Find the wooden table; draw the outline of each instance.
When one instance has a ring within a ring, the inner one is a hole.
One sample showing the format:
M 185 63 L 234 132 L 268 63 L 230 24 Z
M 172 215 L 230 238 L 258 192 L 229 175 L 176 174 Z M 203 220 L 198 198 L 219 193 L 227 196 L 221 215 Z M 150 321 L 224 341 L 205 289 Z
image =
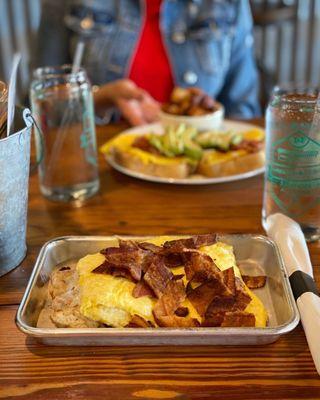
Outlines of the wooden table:
M 39 193 L 37 175 L 33 175 L 30 180 L 28 227 L 28 254 L 23 263 L 13 271 L 0 279 L 0 398 L 11 399 L 88 399 L 109 399 L 113 400 L 146 399 L 320 399 L 320 380 L 315 370 L 301 326 L 272 345 L 247 347 L 129 347 L 89 347 L 85 348 L 47 347 L 25 337 L 15 326 L 14 317 L 41 245 L 51 238 L 64 235 L 163 234 L 203 233 L 220 231 L 262 233 L 261 220 L 261 207 L 263 180 L 262 176 L 233 183 L 199 187 L 170 186 L 139 181 L 111 170 L 101 157 L 100 165 L 101 191 L 81 208 L 47 201 Z M 309 246 L 318 284 L 320 283 L 320 244 L 316 243 Z M 120 127 L 110 127 L 97 130 L 100 144 L 117 131 Z

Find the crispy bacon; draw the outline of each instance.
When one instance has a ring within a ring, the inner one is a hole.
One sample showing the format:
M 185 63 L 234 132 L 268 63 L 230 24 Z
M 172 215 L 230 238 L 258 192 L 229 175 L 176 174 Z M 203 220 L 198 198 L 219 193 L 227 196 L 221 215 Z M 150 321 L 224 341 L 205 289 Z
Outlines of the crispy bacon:
M 238 277 L 235 279 L 236 287 L 236 298 L 237 310 L 244 310 L 251 301 L 251 298 L 245 289 L 243 282 Z
M 189 316 L 189 309 L 182 305 L 186 297 L 193 305 L 202 319 L 202 326 L 255 326 L 255 316 L 245 311 L 251 299 L 242 280 L 235 276 L 233 267 L 222 271 L 218 268 L 210 256 L 198 250 L 199 247 L 215 243 L 217 235 L 200 235 L 185 239 L 168 241 L 161 247 L 150 243 L 119 240 L 119 247 L 108 248 L 100 252 L 105 256 L 105 261 L 92 272 L 124 277 L 136 283 L 132 293 L 134 297 L 150 296 L 158 299 L 153 309 L 154 319 L 158 326 L 165 327 L 194 327 L 200 325 L 198 321 Z M 262 287 L 265 283 L 265 277 L 243 277 L 250 288 Z M 129 326 L 150 327 L 151 323 L 134 314 Z M 170 268 L 183 265 L 185 269 L 185 274 L 174 275 Z M 186 289 L 182 280 L 185 275 L 188 281 Z
M 185 270 L 188 281 L 205 282 L 213 278 L 222 279 L 220 270 L 216 266 L 210 256 L 204 253 L 202 253 L 196 250 L 192 250 L 184 252 L 185 262 Z
M 155 305 L 153 311 L 155 318 L 162 316 L 174 315 L 174 313 L 184 300 L 185 300 L 186 296 L 184 285 L 182 281 L 176 281 L 172 280 L 168 282 L 168 283 L 164 292 L 159 299 Z
M 171 253 L 167 254 L 164 254 L 163 259 L 164 257 L 164 262 L 167 267 L 172 268 L 176 267 L 181 266 L 184 264 L 184 260 L 183 253 Z
M 239 144 L 235 145 L 232 145 L 231 148 L 233 150 L 244 150 L 248 152 L 249 153 L 255 153 L 263 149 L 264 145 L 264 142 L 262 141 L 250 140 L 242 140 Z
M 163 248 L 168 251 L 175 253 L 179 253 L 185 249 L 196 249 L 202 246 L 207 246 L 216 243 L 216 234 L 205 234 L 203 235 L 196 235 L 189 238 L 183 239 L 179 239 L 165 242 L 163 245 Z
M 178 307 L 175 311 L 175 315 L 179 316 L 180 317 L 185 317 L 189 314 L 189 310 L 188 307 Z
M 182 279 L 185 275 L 186 274 L 176 274 L 178 275 L 174 275 L 173 278 L 174 280 L 178 280 Z
M 221 312 L 211 315 L 213 316 L 208 317 L 203 321 L 202 326 L 209 327 L 254 327 L 255 325 L 255 317 L 253 314 L 242 311 L 233 311 L 231 312 Z
M 235 296 L 224 296 L 226 295 L 219 296 L 215 296 L 212 301 L 207 308 L 205 315 L 206 318 L 212 317 L 213 315 L 221 312 L 232 311 L 243 311 L 251 301 L 251 297 L 247 294 L 241 290 L 238 290 Z
M 168 316 L 163 316 L 155 317 L 156 323 L 157 321 L 158 326 L 163 327 L 178 327 L 185 328 L 194 327 L 198 327 L 201 325 L 200 324 L 196 319 L 188 317 L 181 317 L 174 315 L 170 315 Z
M 266 276 L 254 276 L 242 275 L 242 279 L 249 289 L 255 289 L 264 287 L 266 283 Z
M 173 273 L 165 265 L 162 258 L 158 257 L 154 257 L 153 261 L 148 268 L 144 276 L 144 280 L 153 291 L 159 299 L 164 292 L 168 284 L 173 278 Z
M 128 327 L 134 327 L 147 328 L 154 327 L 153 323 L 150 321 L 145 320 L 145 319 L 140 316 L 136 314 L 134 314 L 131 318 L 131 320 L 128 325 Z
M 223 281 L 230 291 L 232 295 L 235 295 L 236 289 L 235 280 L 235 276 L 233 267 L 227 269 L 222 272 L 223 276 Z
M 137 282 L 132 292 L 133 297 L 137 298 L 145 296 L 155 297 L 155 295 L 152 289 L 147 285 L 143 279 L 141 281 Z
M 146 259 L 149 255 L 149 253 L 144 251 L 138 247 L 137 243 L 133 241 L 126 241 L 119 239 L 119 247 L 110 247 L 100 251 L 105 257 L 105 261 L 91 272 L 95 273 L 108 274 L 115 276 L 119 276 L 124 277 L 135 282 L 140 280 L 142 276 L 142 267 Z
M 147 152 L 158 155 L 161 153 L 152 145 L 151 144 L 146 136 L 138 136 L 134 141 L 132 145 L 132 147 L 135 147 Z
M 213 302 L 214 298 L 222 296 L 226 297 L 230 297 L 232 294 L 222 281 L 223 280 L 216 279 L 212 279 L 203 283 L 195 289 L 189 291 L 187 296 L 188 298 L 199 314 L 200 316 L 204 316 L 210 304 Z
M 152 243 L 144 242 L 140 242 L 139 244 L 138 242 L 138 247 L 143 250 L 149 251 L 153 253 L 154 254 L 158 254 L 162 251 L 162 247 L 156 245 Z
M 204 320 L 202 322 L 201 326 L 206 327 L 220 327 L 223 322 L 225 314 L 224 312 L 218 312 L 220 313 L 213 314 L 209 316 L 206 316 Z
M 227 312 L 225 313 L 223 321 L 221 325 L 223 327 L 254 327 L 255 325 L 255 317 L 252 313 L 248 313 L 244 311 L 236 311 L 232 312 Z

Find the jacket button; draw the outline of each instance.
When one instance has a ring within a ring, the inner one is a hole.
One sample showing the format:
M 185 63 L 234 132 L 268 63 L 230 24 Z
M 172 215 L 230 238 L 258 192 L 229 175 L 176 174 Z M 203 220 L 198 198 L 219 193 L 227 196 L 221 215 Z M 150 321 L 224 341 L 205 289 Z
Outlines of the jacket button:
M 192 85 L 196 83 L 198 79 L 198 77 L 196 73 L 192 71 L 187 71 L 186 73 L 185 71 L 183 78 L 186 84 Z
M 172 33 L 172 41 L 177 44 L 181 44 L 185 42 L 186 38 L 185 33 L 183 32 L 177 32 L 179 31 Z

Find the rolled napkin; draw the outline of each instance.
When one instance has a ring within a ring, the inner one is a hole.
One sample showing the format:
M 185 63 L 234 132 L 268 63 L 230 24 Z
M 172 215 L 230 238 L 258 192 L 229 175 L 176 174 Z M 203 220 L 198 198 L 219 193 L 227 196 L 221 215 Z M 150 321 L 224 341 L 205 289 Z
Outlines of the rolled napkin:
M 298 223 L 279 212 L 268 217 L 266 221 L 266 231 L 269 237 L 275 241 L 279 248 L 282 256 L 299 312 L 306 337 L 318 374 L 320 374 L 320 297 L 313 276 L 313 270 L 306 242 L 302 231 Z

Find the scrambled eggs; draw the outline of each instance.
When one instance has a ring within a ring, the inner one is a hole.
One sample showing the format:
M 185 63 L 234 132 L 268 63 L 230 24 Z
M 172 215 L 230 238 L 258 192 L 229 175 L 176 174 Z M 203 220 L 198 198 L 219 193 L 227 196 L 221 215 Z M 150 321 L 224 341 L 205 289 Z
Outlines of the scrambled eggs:
M 101 253 L 96 254 L 88 255 L 78 261 L 77 268 L 79 275 L 80 294 L 81 298 L 80 303 L 80 312 L 86 317 L 106 324 L 115 327 L 125 327 L 130 321 L 132 316 L 136 314 L 149 321 L 154 322 L 152 311 L 157 300 L 147 296 L 136 298 L 131 295 L 135 284 L 124 278 L 101 274 L 92 273 L 92 271 L 101 264 L 105 258 Z M 221 242 L 218 242 L 210 246 L 203 246 L 199 250 L 209 255 L 214 261 L 219 269 L 222 270 L 233 267 L 236 276 L 241 278 L 240 271 L 236 264 L 232 246 L 226 244 Z M 246 287 L 246 291 L 252 299 L 245 310 L 246 311 L 255 315 L 256 321 L 256 327 L 265 327 L 267 322 L 267 313 L 260 299 Z M 195 318 L 201 323 L 201 318 L 188 299 L 181 305 L 189 308 L 189 314 L 191 318 Z M 157 245 L 161 245 L 168 240 L 172 240 L 172 237 L 167 237 L 163 236 L 148 241 Z M 183 267 L 177 267 L 172 269 L 173 274 L 179 274 L 184 273 Z M 187 282 L 185 276 L 184 278 L 185 285 Z

